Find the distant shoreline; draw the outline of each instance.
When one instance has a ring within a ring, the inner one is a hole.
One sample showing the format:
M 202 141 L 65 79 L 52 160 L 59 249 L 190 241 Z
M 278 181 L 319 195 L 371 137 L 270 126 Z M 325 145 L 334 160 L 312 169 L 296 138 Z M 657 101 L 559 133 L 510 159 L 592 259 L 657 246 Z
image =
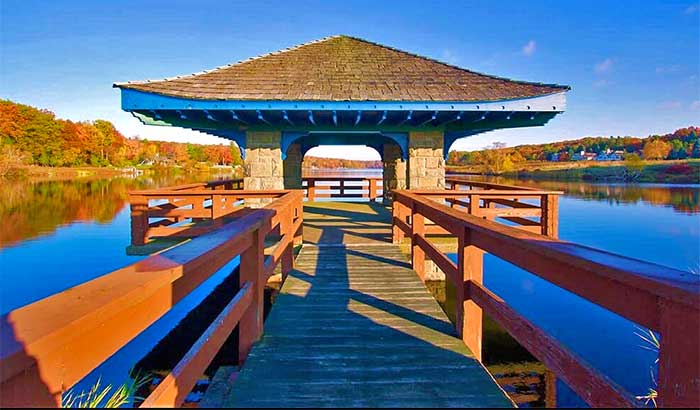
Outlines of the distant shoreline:
M 597 162 L 538 162 L 521 165 L 520 169 L 501 173 L 497 175 L 512 178 L 524 178 L 536 180 L 596 182 L 652 183 L 700 184 L 700 160 L 666 160 L 664 161 L 648 161 L 644 163 L 643 168 L 632 178 L 628 177 L 629 173 L 624 161 L 617 161 L 605 163 Z M 477 166 L 446 166 L 446 173 L 468 175 L 496 175 L 482 173 Z

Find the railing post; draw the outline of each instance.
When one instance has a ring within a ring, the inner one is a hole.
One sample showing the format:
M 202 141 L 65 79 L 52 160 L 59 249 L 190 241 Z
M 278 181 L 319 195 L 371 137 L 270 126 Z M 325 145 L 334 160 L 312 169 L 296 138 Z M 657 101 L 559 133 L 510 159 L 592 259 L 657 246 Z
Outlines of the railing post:
M 315 181 L 313 178 L 309 178 L 308 180 L 307 178 L 307 196 L 308 202 L 313 202 L 315 199 L 315 193 L 316 189 L 315 185 Z
M 342 197 L 344 196 L 345 192 L 345 180 L 341 177 L 339 180 L 339 196 Z
M 294 246 L 298 246 L 303 244 L 303 195 L 301 195 L 298 201 L 295 206 L 295 218 L 300 221 L 299 226 L 297 230 L 294 234 Z
M 421 214 L 416 212 L 416 206 L 415 203 L 411 209 L 411 230 L 412 234 L 411 239 L 412 261 L 412 267 L 417 273 L 421 281 L 425 281 L 425 253 L 416 240 L 417 235 L 423 236 L 425 233 L 425 217 Z
M 369 179 L 369 199 L 370 201 L 375 202 L 377 197 L 377 180 L 375 179 Z
M 658 368 L 658 407 L 663 408 L 679 407 L 686 408 L 700 408 L 700 352 L 698 348 L 700 341 L 700 312 L 694 308 L 680 305 L 663 299 L 658 305 L 661 311 L 659 363 Z
M 263 323 L 264 295 L 264 289 L 265 283 L 263 279 L 264 255 L 264 236 L 259 228 L 252 233 L 253 237 L 251 246 L 241 254 L 240 262 L 239 287 L 241 287 L 247 282 L 251 282 L 252 299 L 250 305 L 239 322 L 239 365 L 244 362 L 254 343 L 258 340 L 262 333 Z
M 479 216 L 480 214 L 480 196 L 478 195 L 470 195 L 469 198 L 469 204 L 468 213 L 475 216 Z
M 483 283 L 483 251 L 471 245 L 471 231 L 465 228 L 458 237 L 458 278 L 462 278 L 463 283 L 456 283 L 456 324 L 458 333 L 467 347 L 471 350 L 477 360 L 482 361 L 482 346 L 483 316 L 482 309 L 472 300 L 467 292 L 469 282 Z
M 131 222 L 131 241 L 132 245 L 139 246 L 145 245 L 147 241 L 147 232 L 149 227 L 148 208 L 148 199 L 144 196 L 132 195 L 134 196 L 130 196 Z
M 395 198 L 392 202 L 392 243 L 399 244 L 403 241 L 404 237 L 404 232 L 393 222 L 393 218 L 405 222 L 405 218 L 404 205 Z
M 558 238 L 558 195 L 553 194 L 541 195 L 541 210 L 542 214 L 541 219 L 542 234 L 554 238 Z
M 281 257 L 281 271 L 282 281 L 284 282 L 288 274 L 294 268 L 294 256 L 293 252 L 295 232 L 293 230 L 295 208 L 293 204 L 289 204 L 280 221 L 280 233 L 287 243 Z
M 222 195 L 213 195 L 211 196 L 212 202 L 211 215 L 213 220 L 215 221 L 219 218 L 220 218 L 223 213 L 222 206 L 223 206 L 222 199 Z

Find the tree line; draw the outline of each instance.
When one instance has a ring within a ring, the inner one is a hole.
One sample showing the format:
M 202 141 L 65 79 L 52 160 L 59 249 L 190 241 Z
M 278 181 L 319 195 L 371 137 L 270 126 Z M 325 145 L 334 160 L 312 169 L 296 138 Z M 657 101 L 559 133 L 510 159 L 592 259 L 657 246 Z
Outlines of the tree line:
M 55 167 L 92 166 L 100 167 L 109 166 L 123 167 L 144 164 L 157 164 L 185 166 L 201 162 L 223 165 L 242 165 L 240 151 L 234 143 L 227 145 L 207 145 L 158 141 L 137 138 L 125 138 L 110 121 L 102 120 L 76 122 L 57 118 L 51 111 L 39 109 L 7 100 L 0 100 L 0 163 L 4 163 L 5 167 L 12 166 L 34 165 Z
M 351 160 L 335 158 L 324 158 L 309 156 L 305 156 L 303 162 L 303 168 L 337 169 L 340 168 L 359 169 L 376 168 L 382 168 L 383 166 L 382 161 L 377 161 Z
M 447 165 L 484 165 L 492 171 L 508 171 L 516 164 L 529 161 L 564 161 L 570 161 L 574 159 L 575 154 L 583 152 L 598 154 L 614 151 L 622 152 L 626 160 L 635 155 L 638 159 L 655 160 L 670 160 L 692 158 L 700 158 L 700 127 L 691 126 L 684 128 L 678 129 L 671 133 L 663 135 L 652 135 L 646 138 L 629 136 L 621 137 L 587 137 L 575 140 L 563 141 L 544 144 L 522 145 L 514 147 L 506 147 L 504 143 L 495 143 L 481 151 L 466 152 L 462 151 L 453 151 L 449 153 Z

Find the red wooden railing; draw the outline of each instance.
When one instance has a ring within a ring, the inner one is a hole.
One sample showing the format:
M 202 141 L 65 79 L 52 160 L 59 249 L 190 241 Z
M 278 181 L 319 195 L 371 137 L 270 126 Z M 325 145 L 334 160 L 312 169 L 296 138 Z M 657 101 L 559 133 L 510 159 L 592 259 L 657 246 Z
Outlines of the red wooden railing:
M 639 405 L 631 394 L 599 372 L 521 315 L 483 285 L 483 253 L 488 252 L 615 313 L 659 333 L 661 337 L 658 376 L 658 404 L 663 407 L 700 407 L 700 280 L 697 275 L 629 258 L 503 225 L 476 215 L 472 215 L 436 201 L 463 194 L 446 191 L 395 191 L 393 206 L 393 240 L 400 243 L 406 234 L 411 240 L 413 268 L 423 277 L 425 256 L 429 257 L 455 285 L 457 292 L 456 330 L 477 357 L 481 357 L 482 310 L 499 323 L 517 340 L 563 380 L 584 400 L 594 407 L 629 407 Z M 458 264 L 454 263 L 430 241 L 425 227 L 428 220 L 458 239 Z M 518 192 L 502 186 L 488 193 L 509 198 Z M 467 208 L 477 208 L 476 201 L 485 194 L 473 189 L 471 199 L 475 204 L 466 203 Z
M 303 178 L 303 183 L 308 201 L 314 201 L 320 198 L 353 198 L 357 199 L 364 198 L 374 201 L 382 195 L 382 177 L 343 177 L 307 177 Z
M 263 293 L 266 280 L 280 263 L 283 279 L 293 267 L 293 243 L 301 236 L 303 195 L 300 191 L 237 192 L 238 197 L 264 197 L 272 201 L 263 208 L 255 209 L 212 232 L 205 234 L 179 246 L 75 287 L 22 307 L 2 316 L 0 355 L 0 403 L 2 407 L 29 406 L 55 407 L 60 405 L 61 394 L 77 382 L 166 313 L 176 304 L 236 256 L 240 256 L 240 290 L 171 372 L 146 399 L 141 407 L 176 407 L 180 405 L 236 325 L 239 326 L 239 359 L 244 360 L 252 345 L 262 334 Z M 273 246 L 264 242 L 266 238 L 274 242 Z
M 130 192 L 132 245 L 139 246 L 146 244 L 151 238 L 164 237 L 194 237 L 215 230 L 234 217 L 239 217 L 248 211 L 245 200 L 251 200 L 269 198 L 268 191 L 243 191 L 243 179 L 232 179 L 212 182 L 188 184 L 172 187 Z M 310 202 L 320 198 L 366 198 L 374 202 L 382 193 L 382 178 L 346 177 L 303 177 L 304 192 Z
M 558 237 L 558 198 L 564 192 L 558 191 L 546 191 L 524 187 L 474 181 L 461 177 L 446 177 L 446 184 L 450 190 L 462 194 L 443 198 L 453 207 L 466 210 L 470 214 L 484 217 L 491 220 L 498 219 L 510 222 L 514 226 L 520 229 L 553 237 Z

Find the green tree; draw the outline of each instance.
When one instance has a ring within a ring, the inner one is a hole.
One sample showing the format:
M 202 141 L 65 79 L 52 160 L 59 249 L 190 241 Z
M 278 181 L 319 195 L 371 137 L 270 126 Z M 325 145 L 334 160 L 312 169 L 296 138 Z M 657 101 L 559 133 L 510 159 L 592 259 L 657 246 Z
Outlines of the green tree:
M 691 157 L 694 158 L 700 158 L 700 138 L 696 138 L 694 144 L 693 142 L 693 147 L 691 153 Z

